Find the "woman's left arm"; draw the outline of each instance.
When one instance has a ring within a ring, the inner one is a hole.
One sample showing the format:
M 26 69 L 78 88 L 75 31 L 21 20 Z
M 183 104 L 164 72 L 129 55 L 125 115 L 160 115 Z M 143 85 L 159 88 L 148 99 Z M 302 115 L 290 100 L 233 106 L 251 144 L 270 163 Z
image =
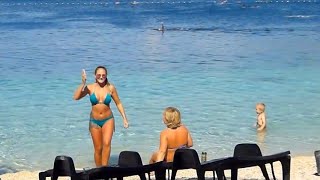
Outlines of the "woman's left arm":
M 129 127 L 129 125 L 126 115 L 124 108 L 121 102 L 116 89 L 114 85 L 110 85 L 110 89 L 112 94 L 111 94 L 114 101 L 123 119 L 124 127 L 127 128 Z

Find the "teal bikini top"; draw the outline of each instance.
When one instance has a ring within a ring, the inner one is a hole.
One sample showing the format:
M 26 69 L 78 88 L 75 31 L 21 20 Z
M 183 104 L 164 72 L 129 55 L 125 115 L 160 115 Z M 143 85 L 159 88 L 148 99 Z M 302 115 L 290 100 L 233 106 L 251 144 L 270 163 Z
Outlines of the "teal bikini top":
M 111 101 L 111 97 L 110 93 L 107 93 L 107 94 L 104 101 L 103 102 L 99 102 L 95 94 L 96 93 L 92 93 L 90 96 L 90 100 L 92 105 L 100 104 L 104 104 L 108 106 L 109 106 L 109 105 Z

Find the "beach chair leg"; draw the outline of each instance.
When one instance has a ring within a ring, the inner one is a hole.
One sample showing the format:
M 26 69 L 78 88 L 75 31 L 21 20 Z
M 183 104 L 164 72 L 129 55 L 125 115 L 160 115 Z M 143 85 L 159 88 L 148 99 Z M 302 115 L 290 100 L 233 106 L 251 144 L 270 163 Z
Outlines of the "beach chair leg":
M 71 180 L 78 180 L 82 178 L 77 175 L 73 175 L 72 177 L 71 175 Z
M 145 174 L 141 174 L 139 175 L 140 179 L 141 180 L 146 180 L 146 178 Z M 149 178 L 150 180 L 150 175 Z
M 280 161 L 282 165 L 283 180 L 290 180 L 290 169 L 291 157 L 289 156 L 287 157 L 280 160 Z
M 172 169 L 171 176 L 171 180 L 175 180 L 176 175 L 177 171 L 178 170 Z
M 238 170 L 237 168 L 232 168 L 231 171 L 231 180 L 237 180 Z
M 166 180 L 166 171 L 163 167 L 162 169 L 159 169 L 155 171 L 155 176 L 156 180 Z
M 44 172 L 40 172 L 39 175 L 39 180 L 46 180 L 46 174 Z
M 261 165 L 259 165 L 260 169 L 261 169 L 262 173 L 266 180 L 270 180 L 270 179 L 267 172 L 265 164 Z
M 205 180 L 205 171 L 201 170 L 202 169 L 197 169 L 197 172 L 198 180 Z
M 226 180 L 226 178 L 223 170 L 217 170 L 216 173 L 217 175 L 217 179 L 220 180 Z

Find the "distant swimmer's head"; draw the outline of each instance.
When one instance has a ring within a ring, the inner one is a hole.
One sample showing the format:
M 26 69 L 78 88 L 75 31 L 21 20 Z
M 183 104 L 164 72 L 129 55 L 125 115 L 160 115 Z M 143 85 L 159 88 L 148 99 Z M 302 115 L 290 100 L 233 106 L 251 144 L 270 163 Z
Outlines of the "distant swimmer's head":
M 95 76 L 96 82 L 100 83 L 101 84 L 106 83 L 104 84 L 109 84 L 107 77 L 107 69 L 103 66 L 98 66 L 95 70 Z
M 163 120 L 167 127 L 171 129 L 175 129 L 181 126 L 181 117 L 180 112 L 177 108 L 173 107 L 168 107 L 164 110 L 163 115 Z
M 261 114 L 261 113 L 265 112 L 265 104 L 263 103 L 257 103 L 256 106 L 256 112 L 257 114 Z

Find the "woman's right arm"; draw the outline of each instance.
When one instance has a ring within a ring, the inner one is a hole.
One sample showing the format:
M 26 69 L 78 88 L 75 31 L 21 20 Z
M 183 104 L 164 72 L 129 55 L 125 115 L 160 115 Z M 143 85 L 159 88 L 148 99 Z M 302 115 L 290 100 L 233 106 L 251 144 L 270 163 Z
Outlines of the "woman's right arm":
M 89 91 L 87 86 L 85 84 L 81 83 L 81 85 L 75 90 L 73 98 L 74 100 L 78 100 L 82 98 L 87 95 Z
M 89 90 L 87 86 L 86 85 L 86 74 L 84 70 L 82 72 L 82 82 L 80 86 L 75 90 L 73 98 L 74 100 L 78 100 L 82 98 L 89 93 Z

